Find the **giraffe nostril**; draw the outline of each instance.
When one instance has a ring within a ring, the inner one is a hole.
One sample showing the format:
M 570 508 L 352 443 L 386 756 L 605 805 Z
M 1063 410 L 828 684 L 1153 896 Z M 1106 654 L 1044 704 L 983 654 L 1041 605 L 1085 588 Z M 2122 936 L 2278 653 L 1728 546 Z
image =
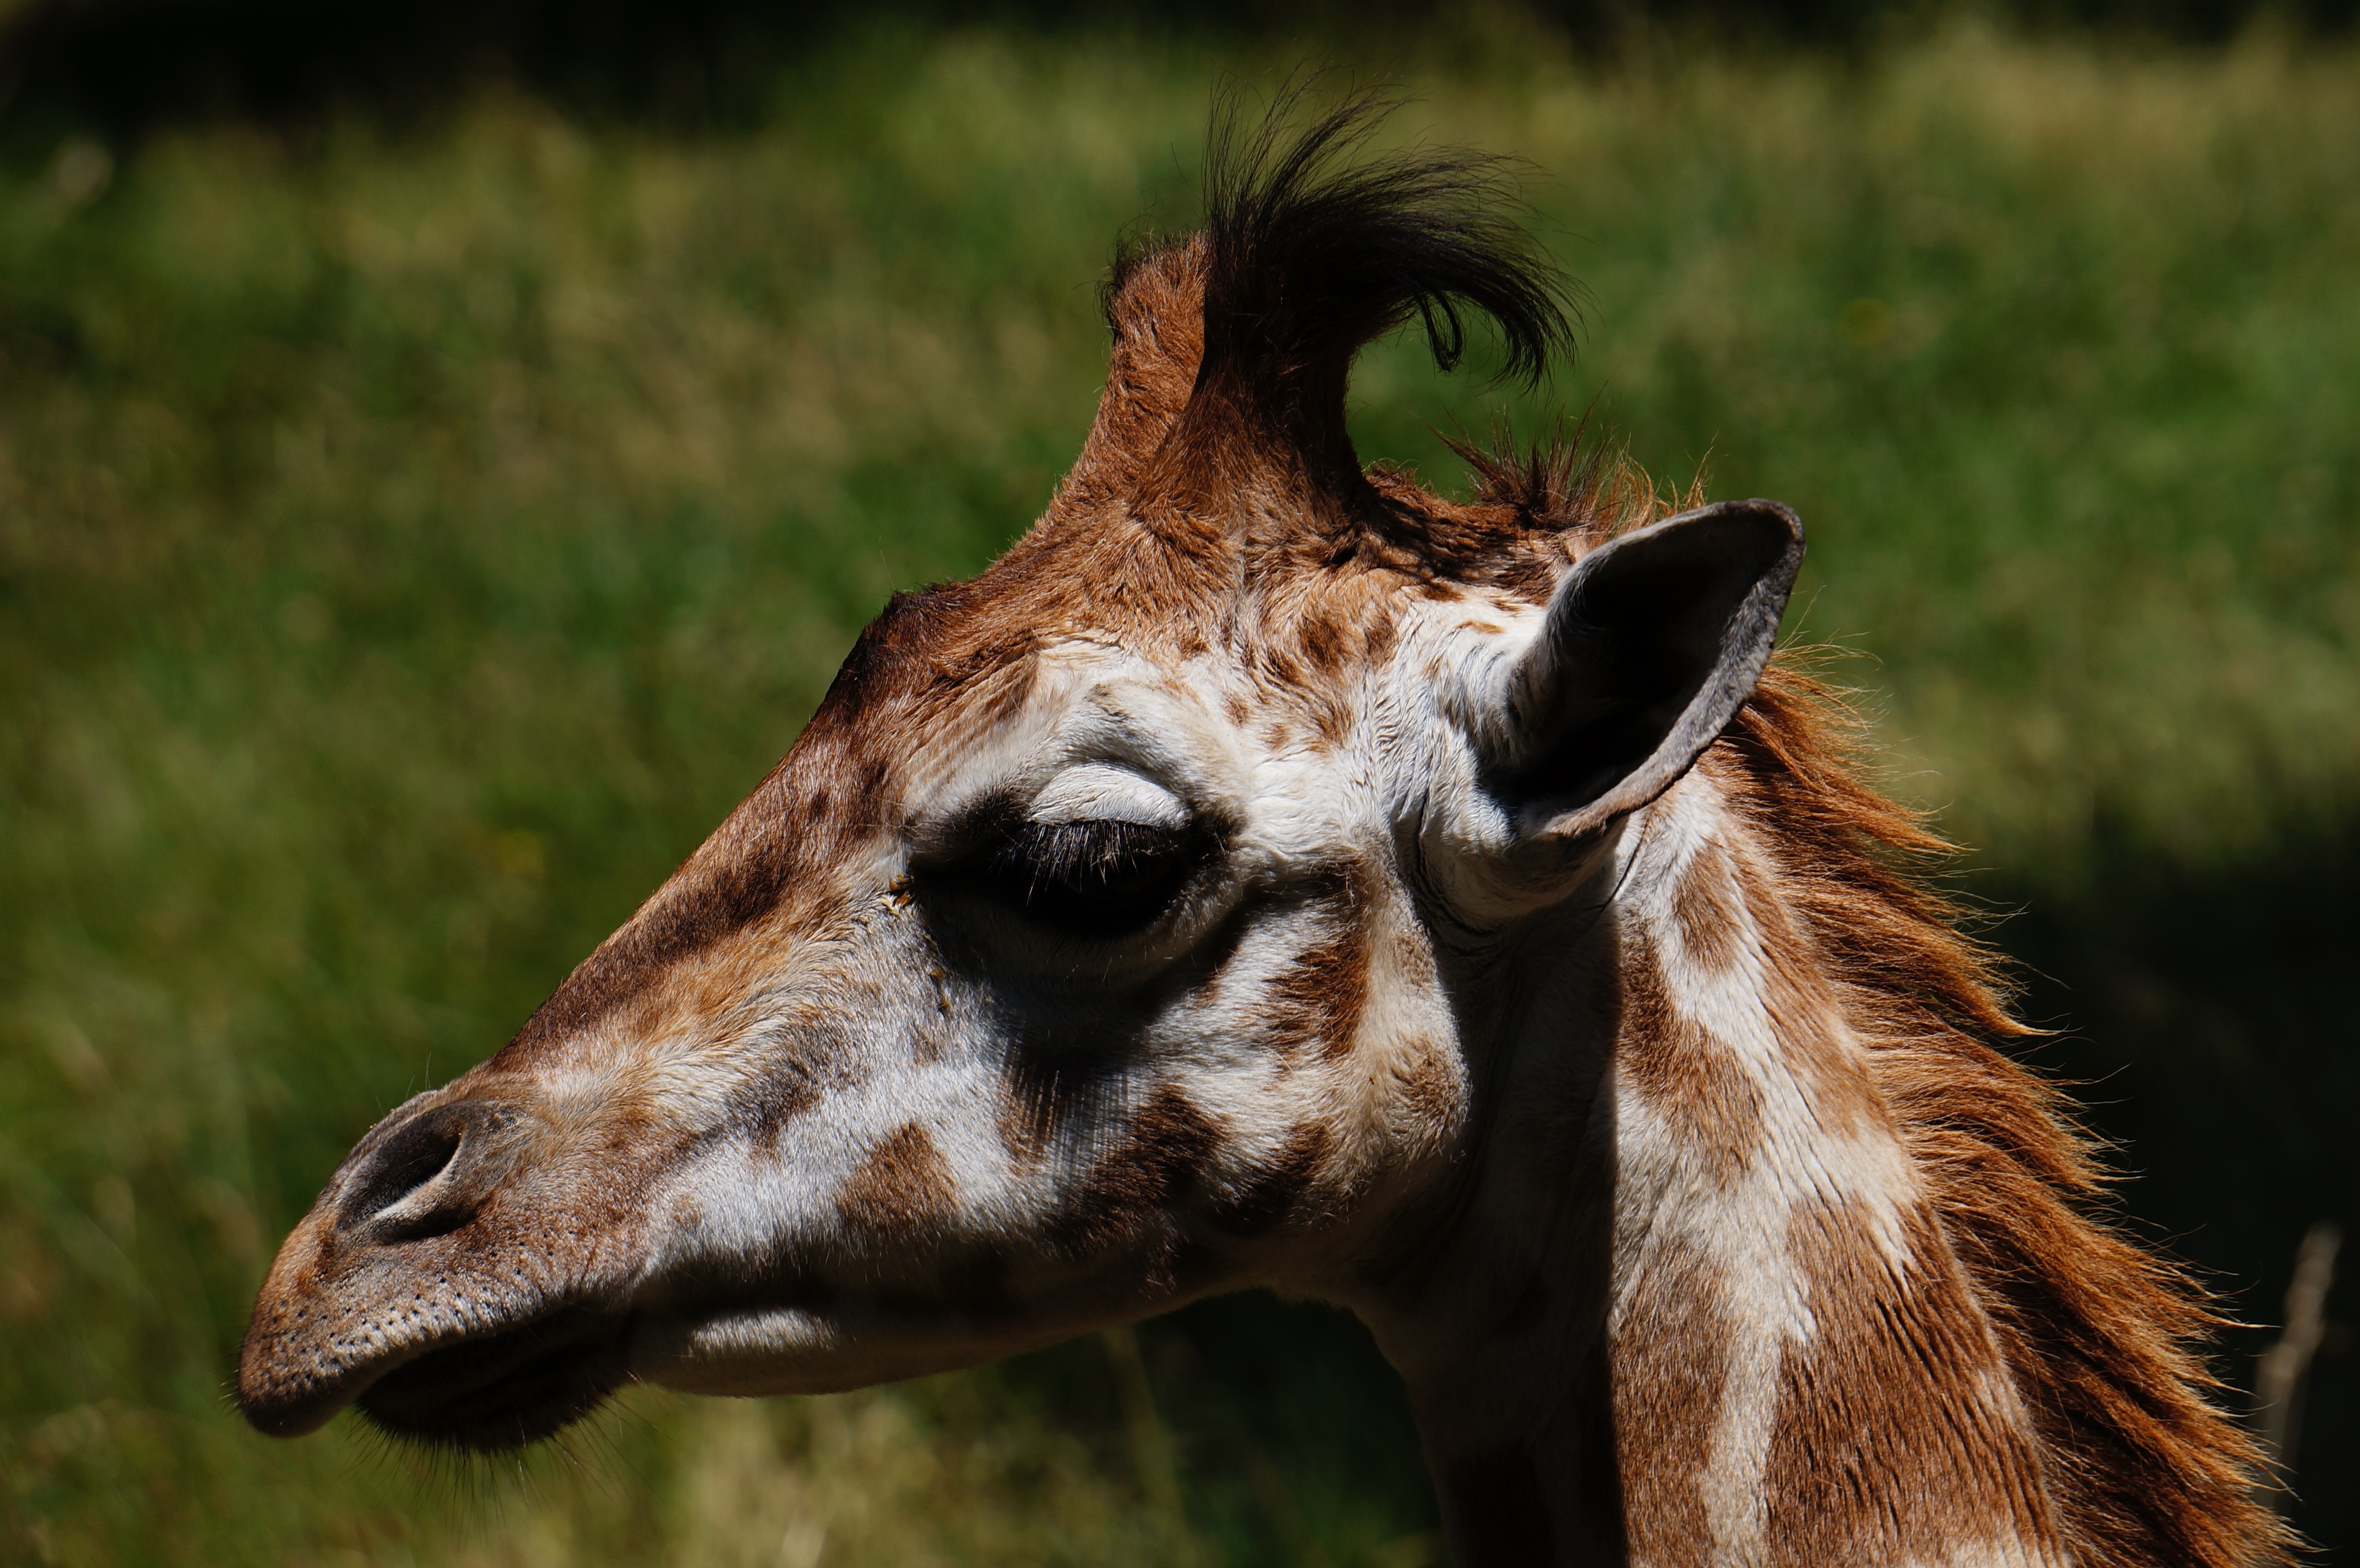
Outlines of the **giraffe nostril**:
M 438 1178 L 452 1165 L 466 1139 L 468 1118 L 429 1110 L 392 1134 L 374 1151 L 348 1191 L 343 1203 L 339 1228 L 348 1228 L 369 1221 Z

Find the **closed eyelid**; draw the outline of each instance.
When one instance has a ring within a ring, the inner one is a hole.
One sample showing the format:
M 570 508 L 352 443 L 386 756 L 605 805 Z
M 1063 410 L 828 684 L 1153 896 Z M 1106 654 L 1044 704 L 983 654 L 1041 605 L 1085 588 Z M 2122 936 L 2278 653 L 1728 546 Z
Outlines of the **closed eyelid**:
M 1064 770 L 1035 797 L 1024 815 L 1032 822 L 1048 825 L 1098 822 L 1126 823 L 1142 827 L 1177 830 L 1185 827 L 1196 814 L 1175 792 L 1129 769 L 1105 763 L 1087 763 Z

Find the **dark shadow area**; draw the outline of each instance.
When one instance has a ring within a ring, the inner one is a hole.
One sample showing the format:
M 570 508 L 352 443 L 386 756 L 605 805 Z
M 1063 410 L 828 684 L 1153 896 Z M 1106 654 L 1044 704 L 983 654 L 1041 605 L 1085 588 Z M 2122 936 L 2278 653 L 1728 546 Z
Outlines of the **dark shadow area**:
M 515 82 L 579 114 L 628 116 L 686 131 L 720 129 L 758 120 L 800 58 L 836 30 L 884 24 L 921 29 L 989 24 L 1033 30 L 1115 29 L 1200 39 L 1245 35 L 1295 36 L 1348 49 L 1377 36 L 1447 24 L 1461 7 L 1431 0 L 895 0 L 882 6 L 847 0 L 421 0 L 318 6 L 280 0 L 35 0 L 0 30 L 0 129 L 25 136 L 74 125 L 124 137 L 190 119 L 300 119 L 351 108 L 396 120 L 432 109 L 486 80 Z M 1950 8 L 1916 0 L 1534 0 L 1527 11 L 1588 49 L 1614 49 L 1640 38 L 1772 49 L 1789 44 L 1854 49 L 1938 18 Z M 2094 28 L 2157 40 L 2219 43 L 2264 17 L 2318 35 L 2347 31 L 2360 16 L 2359 0 L 2003 0 L 1983 8 L 1996 19 L 2032 28 Z
M 1317 0 L 1260 6 L 1244 0 L 1211 0 L 1184 8 L 1141 0 L 898 0 L 882 6 L 845 0 L 423 0 L 322 7 L 279 0 L 39 0 L 0 37 L 0 111 L 17 125 L 74 124 L 128 138 L 167 124 L 195 120 L 301 121 L 328 112 L 356 111 L 395 122 L 430 112 L 484 82 L 513 82 L 585 118 L 625 118 L 691 134 L 750 125 L 784 90 L 801 59 L 846 28 L 899 26 L 915 30 L 991 25 L 1044 31 L 1084 27 L 1210 38 L 1291 26 L 1313 29 L 1345 8 Z M 1411 16 L 1430 8 L 1403 0 L 1377 0 L 1360 19 Z
M 1369 1497 L 1382 1496 L 1402 1529 L 1436 1529 L 1435 1505 L 1405 1388 L 1359 1322 L 1337 1309 L 1284 1302 L 1265 1290 L 1201 1302 L 1142 1332 L 1142 1344 L 1191 1474 L 1225 1476 L 1229 1497 L 1210 1514 L 1234 1561 L 1258 1553 L 1278 1561 L 1299 1561 L 1311 1531 L 1307 1509 L 1366 1509 Z
M 2074 1082 L 2091 1127 L 2114 1143 L 2130 1229 L 2194 1266 L 2247 1327 L 2227 1333 L 2218 1367 L 2242 1403 L 2252 1389 L 2256 1356 L 2274 1340 L 2302 1235 L 2314 1220 L 2333 1220 L 2350 1236 L 2360 1222 L 2360 1042 L 2350 992 L 2360 940 L 2360 833 L 2290 845 L 2271 860 L 2231 872 L 2181 872 L 2125 850 L 2099 851 L 2089 892 L 2072 898 L 1994 886 L 1977 891 L 2019 901 L 2026 911 L 1998 928 L 2000 943 L 2033 967 L 2025 1014 L 2064 1032 L 2029 1054 L 2046 1070 Z M 2326 1310 L 2332 1326 L 2311 1372 L 2293 1479 L 2299 1497 L 2291 1517 L 2333 1561 L 2344 1561 L 2360 1536 L 2360 1358 L 2353 1354 L 2354 1261 L 2348 1247 Z
M 1243 1568 L 1327 1561 L 1320 1540 L 1373 1529 L 1392 1540 L 1437 1530 L 1438 1516 L 1404 1387 L 1357 1319 L 1336 1308 L 1284 1301 L 1264 1290 L 1212 1298 L 1139 1326 L 1136 1341 L 1155 1417 L 1168 1436 L 1189 1519 L 1220 1543 L 1223 1562 Z M 1122 1376 L 1098 1336 L 1089 1335 L 989 1370 L 1047 1408 L 1065 1430 L 1083 1434 L 1108 1455 L 1134 1459 L 1120 1390 Z

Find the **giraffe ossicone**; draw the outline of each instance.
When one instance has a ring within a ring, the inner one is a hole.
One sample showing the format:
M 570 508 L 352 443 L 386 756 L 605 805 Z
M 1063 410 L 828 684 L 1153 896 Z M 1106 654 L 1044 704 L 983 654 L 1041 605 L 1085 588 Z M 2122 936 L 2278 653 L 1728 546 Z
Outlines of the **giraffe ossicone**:
M 897 598 L 864 634 L 788 757 L 493 1058 L 394 1111 L 355 1148 L 281 1250 L 257 1301 L 238 1373 L 242 1409 L 265 1432 L 306 1432 L 351 1404 L 392 1432 L 470 1449 L 529 1443 L 586 1414 L 628 1379 L 720 1395 L 827 1391 L 975 1364 L 1223 1290 L 1266 1285 L 1352 1308 L 1408 1383 L 1459 1564 L 2229 1564 L 2282 1561 L 2246 1441 L 2210 1406 L 2195 1345 L 2212 1320 L 2179 1275 L 2086 1217 L 2098 1176 L 2051 1093 L 1994 1048 L 2015 1033 L 1988 962 L 1908 866 L 1942 845 L 1854 777 L 1840 712 L 1772 651 L 1804 541 L 1793 514 L 1766 501 L 1667 509 L 1627 465 L 1573 451 L 1468 455 L 1477 494 L 1459 503 L 1356 458 L 1343 416 L 1349 365 L 1367 341 L 1418 319 L 1448 364 L 1470 310 L 1497 323 L 1511 367 L 1535 373 L 1570 345 L 1561 283 L 1513 224 L 1498 163 L 1455 151 L 1364 156 L 1382 105 L 1357 97 L 1302 130 L 1218 125 L 1202 232 L 1124 250 L 1107 289 L 1110 376 L 1086 447 L 1040 522 L 978 579 Z

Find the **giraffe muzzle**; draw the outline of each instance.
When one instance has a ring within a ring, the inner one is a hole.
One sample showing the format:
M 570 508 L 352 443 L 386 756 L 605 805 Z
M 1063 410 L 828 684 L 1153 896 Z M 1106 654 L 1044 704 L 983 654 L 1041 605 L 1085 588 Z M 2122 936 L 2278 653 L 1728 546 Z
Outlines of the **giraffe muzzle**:
M 622 1378 L 626 1318 L 609 1303 L 621 1286 L 583 1256 L 577 1214 L 585 1194 L 614 1181 L 615 1166 L 569 1144 L 563 1113 L 497 1083 L 425 1095 L 393 1112 L 360 1143 L 284 1245 L 260 1293 L 240 1358 L 238 1403 L 256 1428 L 280 1436 L 311 1432 L 353 1403 L 385 1431 L 443 1446 L 481 1449 L 519 1446 L 543 1437 L 595 1407 Z

